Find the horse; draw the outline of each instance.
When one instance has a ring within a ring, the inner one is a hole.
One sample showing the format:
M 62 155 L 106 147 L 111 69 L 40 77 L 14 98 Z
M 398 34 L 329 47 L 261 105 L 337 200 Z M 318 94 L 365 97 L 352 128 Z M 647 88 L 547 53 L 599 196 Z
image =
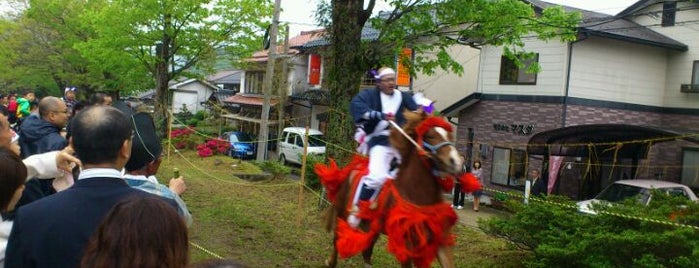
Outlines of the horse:
M 422 112 L 405 111 L 406 122 L 402 130 L 395 128 L 391 130 L 389 138 L 392 146 L 397 149 L 402 158 L 396 178 L 387 180 L 374 202 L 360 201 L 361 210 L 359 217 L 363 219 L 358 229 L 350 228 L 346 221 L 352 207 L 351 200 L 360 178 L 367 173 L 367 159 L 356 155 L 350 164 L 340 169 L 332 158 L 328 165 L 316 165 L 315 170 L 319 176 L 331 203 L 326 215 L 326 230 L 334 231 L 333 250 L 325 263 L 327 267 L 336 267 L 339 256 L 345 258 L 361 253 L 366 267 L 370 268 L 374 245 L 381 233 L 388 235 L 388 249 L 404 267 L 429 267 L 436 257 L 442 267 L 454 267 L 452 247 L 455 241 L 451 230 L 457 219 L 455 212 L 443 199 L 442 192 L 450 190 L 453 185 L 450 174 L 457 174 L 461 172 L 463 163 L 455 147 L 452 126 L 442 117 L 432 116 Z

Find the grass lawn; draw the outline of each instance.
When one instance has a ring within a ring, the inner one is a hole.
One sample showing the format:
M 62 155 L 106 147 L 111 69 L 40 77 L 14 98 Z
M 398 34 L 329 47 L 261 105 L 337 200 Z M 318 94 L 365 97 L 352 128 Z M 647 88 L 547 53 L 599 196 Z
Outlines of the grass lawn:
M 200 157 L 193 151 L 183 151 L 181 155 L 172 151 L 169 159 L 164 159 L 157 176 L 163 182 L 172 176 L 174 167 L 178 167 L 188 186 L 183 196 L 194 218 L 194 222 L 190 229 L 190 241 L 219 256 L 240 261 L 252 267 L 322 267 L 331 247 L 332 235 L 323 229 L 323 212 L 318 209 L 319 193 L 306 189 L 300 193 L 298 181 L 288 179 L 280 179 L 268 181 L 251 182 L 239 179 L 232 174 L 260 172 L 255 166 L 226 156 Z M 459 225 L 455 230 L 457 237 L 455 251 L 457 267 L 522 267 L 521 260 L 527 257 L 529 253 L 517 249 L 503 240 L 491 237 L 469 227 Z M 374 251 L 374 267 L 398 267 L 394 257 L 386 252 L 385 237 L 381 238 Z M 191 260 L 195 262 L 216 257 L 196 247 L 191 247 Z M 361 267 L 361 255 L 341 261 L 339 267 Z

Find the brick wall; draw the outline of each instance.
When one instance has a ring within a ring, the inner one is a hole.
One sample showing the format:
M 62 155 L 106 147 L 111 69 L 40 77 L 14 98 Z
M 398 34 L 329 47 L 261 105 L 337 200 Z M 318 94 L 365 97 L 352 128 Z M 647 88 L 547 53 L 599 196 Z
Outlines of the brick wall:
M 474 128 L 474 157 L 482 160 L 485 187 L 500 189 L 506 188 L 491 184 L 492 158 L 493 147 L 500 147 L 525 150 L 528 140 L 536 133 L 562 127 L 562 105 L 558 104 L 498 101 L 487 100 L 479 102 L 461 111 L 459 115 L 457 146 L 460 152 L 465 152 L 468 139 L 468 128 Z M 699 115 L 679 115 L 575 105 L 568 105 L 566 116 L 566 126 L 593 124 L 628 124 L 658 127 L 664 129 L 679 129 L 699 133 Z M 639 160 L 638 179 L 661 179 L 679 182 L 681 170 L 681 156 L 683 147 L 699 147 L 699 145 L 686 142 L 669 141 L 660 143 L 654 141 L 647 160 Z M 558 189 L 561 193 L 576 199 L 579 192 L 593 193 L 605 185 L 607 178 L 600 178 L 600 182 L 585 186 L 587 178 L 583 176 L 588 164 L 584 157 L 580 162 L 573 158 L 565 158 L 559 178 L 567 183 L 561 185 Z M 612 171 L 614 176 L 630 173 L 630 162 L 622 164 L 620 160 Z M 528 156 L 528 169 L 540 169 L 543 163 L 540 156 Z M 525 126 L 533 126 L 532 133 L 522 133 L 517 129 L 519 125 Z M 487 144 L 488 150 L 484 158 L 479 150 L 479 144 Z M 571 163 L 571 168 L 567 169 L 566 163 Z M 515 125 L 514 134 L 511 126 Z

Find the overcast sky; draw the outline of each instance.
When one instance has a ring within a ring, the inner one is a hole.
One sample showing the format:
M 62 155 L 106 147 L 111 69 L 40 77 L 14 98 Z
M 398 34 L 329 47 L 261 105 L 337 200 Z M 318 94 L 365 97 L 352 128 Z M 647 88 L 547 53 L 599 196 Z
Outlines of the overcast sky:
M 313 15 L 319 0 L 282 0 L 282 12 L 280 15 L 280 21 L 290 23 L 290 28 L 291 36 L 295 36 L 302 31 L 316 29 L 320 28 L 315 22 Z M 544 0 L 547 2 L 569 6 L 592 11 L 614 15 L 639 0 Z M 381 10 L 389 10 L 390 7 L 385 0 L 378 0 L 377 5 L 375 9 L 375 13 Z

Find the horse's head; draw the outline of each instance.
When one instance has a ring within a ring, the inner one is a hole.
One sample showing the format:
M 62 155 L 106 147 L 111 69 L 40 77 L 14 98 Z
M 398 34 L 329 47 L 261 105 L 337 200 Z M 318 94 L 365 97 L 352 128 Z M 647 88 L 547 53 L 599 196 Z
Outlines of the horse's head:
M 421 111 L 417 112 L 412 112 L 406 111 L 404 115 L 407 121 L 404 127 L 405 132 L 412 136 L 419 147 L 419 152 L 430 159 L 436 170 L 443 172 L 455 174 L 462 171 L 463 161 L 455 147 L 454 142 L 453 126 L 442 117 L 429 115 Z M 410 146 L 415 146 L 412 142 L 397 142 L 398 134 L 392 134 L 393 146 L 405 157 L 407 153 L 410 153 Z M 408 140 L 403 137 L 402 140 Z

